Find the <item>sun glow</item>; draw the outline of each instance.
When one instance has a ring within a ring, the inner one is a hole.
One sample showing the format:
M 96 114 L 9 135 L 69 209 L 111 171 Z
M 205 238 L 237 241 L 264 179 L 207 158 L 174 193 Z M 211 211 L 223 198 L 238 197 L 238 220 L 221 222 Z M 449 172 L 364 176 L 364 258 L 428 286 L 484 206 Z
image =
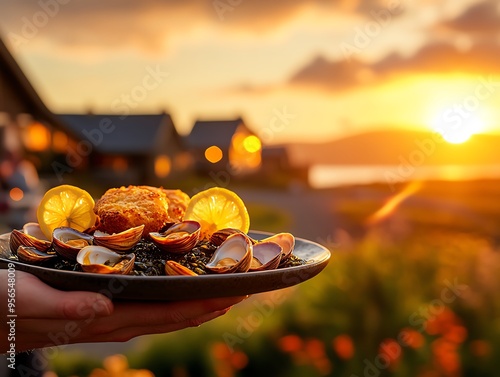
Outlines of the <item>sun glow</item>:
M 477 114 L 471 113 L 461 116 L 457 113 L 444 112 L 436 117 L 431 123 L 431 127 L 442 136 L 444 140 L 450 143 L 455 144 L 463 143 L 470 139 L 474 135 L 482 132 L 485 130 L 486 126 L 485 122 L 482 117 Z

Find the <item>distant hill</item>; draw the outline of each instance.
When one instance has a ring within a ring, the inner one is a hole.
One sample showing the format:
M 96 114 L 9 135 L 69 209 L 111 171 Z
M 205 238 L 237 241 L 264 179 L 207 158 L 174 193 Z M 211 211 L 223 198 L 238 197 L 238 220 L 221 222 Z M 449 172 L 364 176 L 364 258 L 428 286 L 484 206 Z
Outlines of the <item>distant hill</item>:
M 414 165 L 487 164 L 500 164 L 500 135 L 475 135 L 463 144 L 451 144 L 439 138 L 437 134 L 430 132 L 387 130 L 382 130 L 363 133 L 323 143 L 303 143 L 291 144 L 288 149 L 292 163 L 297 166 L 320 164 L 359 165 L 397 165 L 406 161 Z

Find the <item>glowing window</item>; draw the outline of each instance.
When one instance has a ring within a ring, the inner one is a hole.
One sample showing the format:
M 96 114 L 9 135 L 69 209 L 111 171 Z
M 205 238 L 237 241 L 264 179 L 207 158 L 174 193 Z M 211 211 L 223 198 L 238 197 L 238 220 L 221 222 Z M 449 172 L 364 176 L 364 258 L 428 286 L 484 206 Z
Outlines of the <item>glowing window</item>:
M 67 151 L 68 147 L 68 139 L 67 135 L 63 132 L 59 131 L 55 131 L 53 135 L 52 140 L 52 147 L 54 151 L 60 153 L 64 153 Z
M 36 122 L 27 126 L 25 135 L 24 140 L 25 145 L 28 150 L 40 152 L 46 150 L 50 145 L 50 133 L 48 129 L 41 123 Z
M 223 153 L 221 149 L 219 147 L 215 146 L 209 146 L 205 151 L 205 157 L 208 161 L 212 163 L 216 163 L 220 161 L 223 157 Z
M 115 157 L 112 161 L 111 166 L 112 164 L 112 169 L 118 172 L 123 172 L 127 170 L 128 168 L 128 161 L 123 157 Z
M 243 146 L 246 151 L 250 153 L 254 153 L 259 151 L 261 148 L 261 142 L 259 138 L 257 136 L 253 135 L 248 135 L 243 141 Z
M 171 170 L 171 159 L 166 155 L 161 155 L 156 158 L 154 166 L 155 173 L 157 177 L 162 178 L 163 178 L 169 175 Z

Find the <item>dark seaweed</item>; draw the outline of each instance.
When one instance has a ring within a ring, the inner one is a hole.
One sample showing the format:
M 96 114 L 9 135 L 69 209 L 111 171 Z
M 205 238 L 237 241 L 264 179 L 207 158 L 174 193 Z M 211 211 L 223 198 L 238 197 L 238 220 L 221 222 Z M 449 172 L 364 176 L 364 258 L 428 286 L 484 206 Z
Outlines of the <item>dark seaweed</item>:
M 161 250 L 151 241 L 143 238 L 130 252 L 135 254 L 136 258 L 132 275 L 143 276 L 158 276 L 165 275 L 165 262 L 168 260 L 173 260 L 190 269 L 199 275 L 210 273 L 205 269 L 205 265 L 211 257 L 217 246 L 206 241 L 201 241 L 189 252 L 185 254 L 177 254 L 165 252 Z M 75 271 L 82 271 L 80 266 L 77 262 L 64 259 L 59 256 L 41 264 L 42 266 L 60 270 Z M 305 261 L 293 255 L 278 268 L 292 267 L 305 264 Z

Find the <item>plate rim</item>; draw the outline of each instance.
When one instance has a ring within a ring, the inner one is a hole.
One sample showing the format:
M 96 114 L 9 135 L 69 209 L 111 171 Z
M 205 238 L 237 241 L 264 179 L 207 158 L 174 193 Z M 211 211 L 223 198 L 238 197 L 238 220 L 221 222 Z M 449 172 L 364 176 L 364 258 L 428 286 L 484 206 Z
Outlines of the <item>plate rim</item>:
M 299 237 L 295 237 L 296 240 L 318 248 L 317 258 L 308 261 L 307 258 L 305 264 L 278 269 L 261 271 L 254 271 L 226 274 L 211 274 L 195 276 L 171 276 L 167 275 L 153 276 L 121 275 L 91 273 L 87 272 L 66 270 L 58 270 L 53 268 L 29 264 L 16 260 L 0 257 L 0 269 L 6 269 L 9 262 L 19 266 L 19 269 L 33 274 L 42 280 L 47 284 L 53 286 L 51 283 L 43 279 L 48 275 L 53 275 L 55 281 L 57 278 L 62 279 L 71 277 L 91 283 L 95 280 L 95 285 L 99 287 L 99 283 L 107 283 L 118 279 L 127 283 L 127 286 L 134 281 L 142 285 L 147 285 L 148 281 L 154 285 L 171 282 L 180 283 L 187 283 L 192 279 L 199 280 L 195 284 L 200 285 L 202 281 L 220 284 L 226 281 L 241 280 L 251 280 L 259 277 L 271 279 L 285 276 L 289 274 L 293 275 L 302 271 L 312 271 L 311 276 L 302 277 L 296 280 L 291 284 L 287 284 L 286 287 L 301 283 L 313 277 L 323 270 L 329 262 L 331 258 L 331 252 L 327 247 L 316 242 Z M 263 238 L 276 233 L 256 230 L 251 230 L 247 233 L 252 237 L 258 237 Z M 181 299 L 163 298 L 159 294 L 158 298 L 143 298 L 144 300 L 167 301 Z M 0 240 L 9 236 L 10 232 L 0 235 Z M 274 290 L 275 289 L 263 289 L 252 293 L 257 293 Z M 127 300 L 137 300 L 141 298 L 124 298 Z M 212 296 L 210 295 L 206 297 L 222 297 L 218 295 Z M 75 291 L 75 289 L 68 289 L 68 291 Z M 113 298 L 120 299 L 119 295 Z M 55 289 L 63 289 L 60 286 Z M 276 289 L 281 289 L 285 287 L 280 287 Z

